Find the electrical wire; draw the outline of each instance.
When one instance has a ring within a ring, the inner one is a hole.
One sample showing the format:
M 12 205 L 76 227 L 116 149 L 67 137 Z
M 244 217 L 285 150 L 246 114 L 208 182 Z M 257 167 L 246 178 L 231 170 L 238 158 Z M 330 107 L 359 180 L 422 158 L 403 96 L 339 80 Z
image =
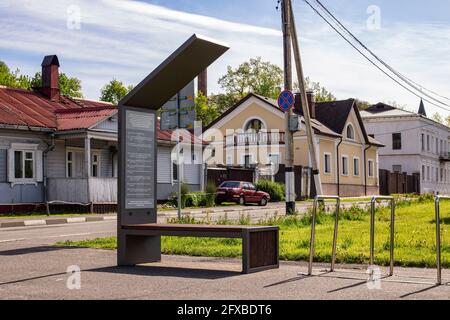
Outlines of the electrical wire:
M 409 92 L 414 95 L 435 106 L 446 111 L 450 111 L 450 109 L 446 108 L 427 99 L 412 90 L 395 78 L 373 61 L 354 44 L 348 39 L 325 17 L 307 0 L 302 0 L 310 6 L 313 11 L 317 14 L 336 32 L 347 42 L 359 53 L 370 63 L 378 69 L 392 80 Z
M 407 77 L 397 71 L 379 57 L 363 43 L 349 30 L 341 23 L 339 19 L 325 7 L 320 0 L 314 0 L 321 8 L 324 13 L 325 13 L 339 25 L 343 31 L 344 31 L 356 41 L 360 45 L 367 51 L 377 60 L 393 73 L 410 85 L 412 87 L 419 91 L 421 91 L 424 95 L 437 102 L 450 107 L 449 105 L 425 93 L 423 93 L 422 89 L 430 92 L 442 98 L 446 99 L 450 101 L 450 99 L 446 97 L 436 93 L 433 91 L 428 89 Z M 415 85 L 419 86 L 421 88 L 417 88 Z

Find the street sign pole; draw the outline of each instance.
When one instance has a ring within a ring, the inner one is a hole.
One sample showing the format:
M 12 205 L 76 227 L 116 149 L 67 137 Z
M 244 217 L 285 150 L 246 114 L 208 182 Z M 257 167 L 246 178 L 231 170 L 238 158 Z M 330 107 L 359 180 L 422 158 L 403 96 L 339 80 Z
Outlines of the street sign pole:
M 176 96 L 177 110 L 177 165 L 178 195 L 177 203 L 178 205 L 178 219 L 181 219 L 182 215 L 181 214 L 181 176 L 180 153 L 181 149 L 180 142 L 180 135 L 179 133 L 181 125 L 181 120 L 180 99 L 180 93 L 178 92 Z
M 286 214 L 295 214 L 295 184 L 294 165 L 293 161 L 294 157 L 294 147 L 293 134 L 290 130 L 289 122 L 293 113 L 291 107 L 285 114 L 285 173 L 286 195 Z M 289 12 L 290 4 L 290 0 L 282 0 L 282 20 L 283 40 L 284 62 L 284 87 L 286 91 L 292 91 L 292 77 L 291 54 L 291 43 L 290 10 Z
M 287 8 L 290 14 L 291 22 L 290 29 L 291 27 L 291 36 L 293 47 L 294 56 L 298 81 L 302 103 L 301 102 L 306 128 L 306 132 L 313 175 L 316 195 L 323 195 L 318 161 L 317 154 L 314 141 L 314 132 L 311 125 L 311 119 L 309 111 L 308 101 L 306 93 L 306 85 L 304 76 L 299 45 L 297 33 L 293 11 L 291 3 Z

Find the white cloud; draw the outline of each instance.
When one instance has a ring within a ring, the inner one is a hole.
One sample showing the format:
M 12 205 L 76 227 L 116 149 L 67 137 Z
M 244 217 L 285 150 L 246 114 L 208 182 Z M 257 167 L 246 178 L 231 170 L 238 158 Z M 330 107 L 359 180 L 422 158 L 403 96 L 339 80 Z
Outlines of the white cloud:
M 282 66 L 282 38 L 279 30 L 255 26 L 251 24 L 232 22 L 196 14 L 192 14 L 142 2 L 121 0 L 62 0 L 56 1 L 2 0 L 0 14 L 0 49 L 15 50 L 35 57 L 55 53 L 59 55 L 63 71 L 80 78 L 83 82 L 85 95 L 90 98 L 97 98 L 102 85 L 114 77 L 128 83 L 136 84 L 193 33 L 199 33 L 229 43 L 232 49 L 210 68 L 210 90 L 215 92 L 219 90 L 216 80 L 225 73 L 227 65 L 236 65 L 251 57 L 260 56 Z M 322 83 L 339 98 L 355 97 L 373 102 L 384 101 L 395 101 L 416 108 L 419 100 L 393 83 L 362 58 L 314 14 L 307 7 L 300 9 L 298 19 L 305 73 L 314 80 Z M 439 92 L 450 95 L 448 76 L 450 69 L 450 25 L 412 24 L 400 24 L 384 25 L 380 31 L 370 32 L 365 29 L 365 20 L 360 23 L 346 23 L 364 42 L 389 63 L 409 77 Z M 81 11 L 81 30 L 71 30 L 67 29 L 67 7 L 77 5 Z M 14 58 L 7 62 L 23 70 L 36 70 L 40 67 L 35 60 Z M 279 12 L 273 11 L 273 21 L 279 21 Z M 439 110 L 429 107 L 432 112 Z

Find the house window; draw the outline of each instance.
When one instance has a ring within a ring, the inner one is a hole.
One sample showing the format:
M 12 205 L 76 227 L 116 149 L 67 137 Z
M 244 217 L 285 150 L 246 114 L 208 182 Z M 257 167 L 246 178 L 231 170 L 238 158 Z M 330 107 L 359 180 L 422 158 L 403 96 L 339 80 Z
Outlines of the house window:
M 324 154 L 324 170 L 326 174 L 330 174 L 331 172 L 331 154 Z
M 264 125 L 262 121 L 258 119 L 250 119 L 252 120 L 248 121 L 245 127 L 245 131 L 251 130 L 252 131 L 258 132 L 264 129 Z
M 421 150 L 424 151 L 425 151 L 425 134 L 421 134 Z
M 355 138 L 355 134 L 353 126 L 350 123 L 347 127 L 346 137 L 351 140 L 354 140 Z
M 393 150 L 401 150 L 402 148 L 402 146 L 401 133 L 393 133 L 392 136 L 392 140 Z
M 393 172 L 402 173 L 402 166 L 400 165 L 393 165 Z
M 98 177 L 99 175 L 99 155 L 97 154 L 92 154 L 92 160 L 91 168 L 92 166 L 91 173 L 92 177 Z
M 430 168 L 431 167 L 427 166 L 427 181 L 430 181 Z
M 176 161 L 172 162 L 172 180 L 174 181 L 178 181 L 178 166 L 176 162 L 174 162 Z
M 226 163 L 228 166 L 232 166 L 233 164 L 233 156 L 229 155 L 227 155 L 226 159 Z
M 372 160 L 368 160 L 368 176 L 370 177 L 374 177 L 374 161 Z
M 359 176 L 360 174 L 360 169 L 359 160 L 360 162 L 359 158 L 355 157 L 353 159 L 353 175 L 355 176 Z
M 34 179 L 34 151 L 22 151 L 14 150 L 14 175 L 15 179 Z
M 422 165 L 422 180 L 425 181 L 425 167 L 426 166 Z
M 342 175 L 347 176 L 349 171 L 348 170 L 348 158 L 347 156 L 343 156 L 342 159 Z
M 444 169 L 442 168 L 440 168 L 440 182 L 443 182 L 444 180 Z
M 73 170 L 74 156 L 72 151 L 68 151 L 66 155 L 66 175 L 68 178 L 72 178 L 73 176 Z
M 430 149 L 430 137 L 431 136 L 427 135 L 427 150 L 429 153 Z

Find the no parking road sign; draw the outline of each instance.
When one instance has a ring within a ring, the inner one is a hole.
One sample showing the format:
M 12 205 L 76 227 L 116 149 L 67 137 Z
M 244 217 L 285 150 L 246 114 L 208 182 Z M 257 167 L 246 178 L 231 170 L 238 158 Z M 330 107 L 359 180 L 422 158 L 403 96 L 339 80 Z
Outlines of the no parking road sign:
M 285 90 L 280 93 L 278 100 L 278 105 L 282 111 L 286 112 L 288 111 L 294 106 L 295 100 L 293 93 L 291 91 Z

